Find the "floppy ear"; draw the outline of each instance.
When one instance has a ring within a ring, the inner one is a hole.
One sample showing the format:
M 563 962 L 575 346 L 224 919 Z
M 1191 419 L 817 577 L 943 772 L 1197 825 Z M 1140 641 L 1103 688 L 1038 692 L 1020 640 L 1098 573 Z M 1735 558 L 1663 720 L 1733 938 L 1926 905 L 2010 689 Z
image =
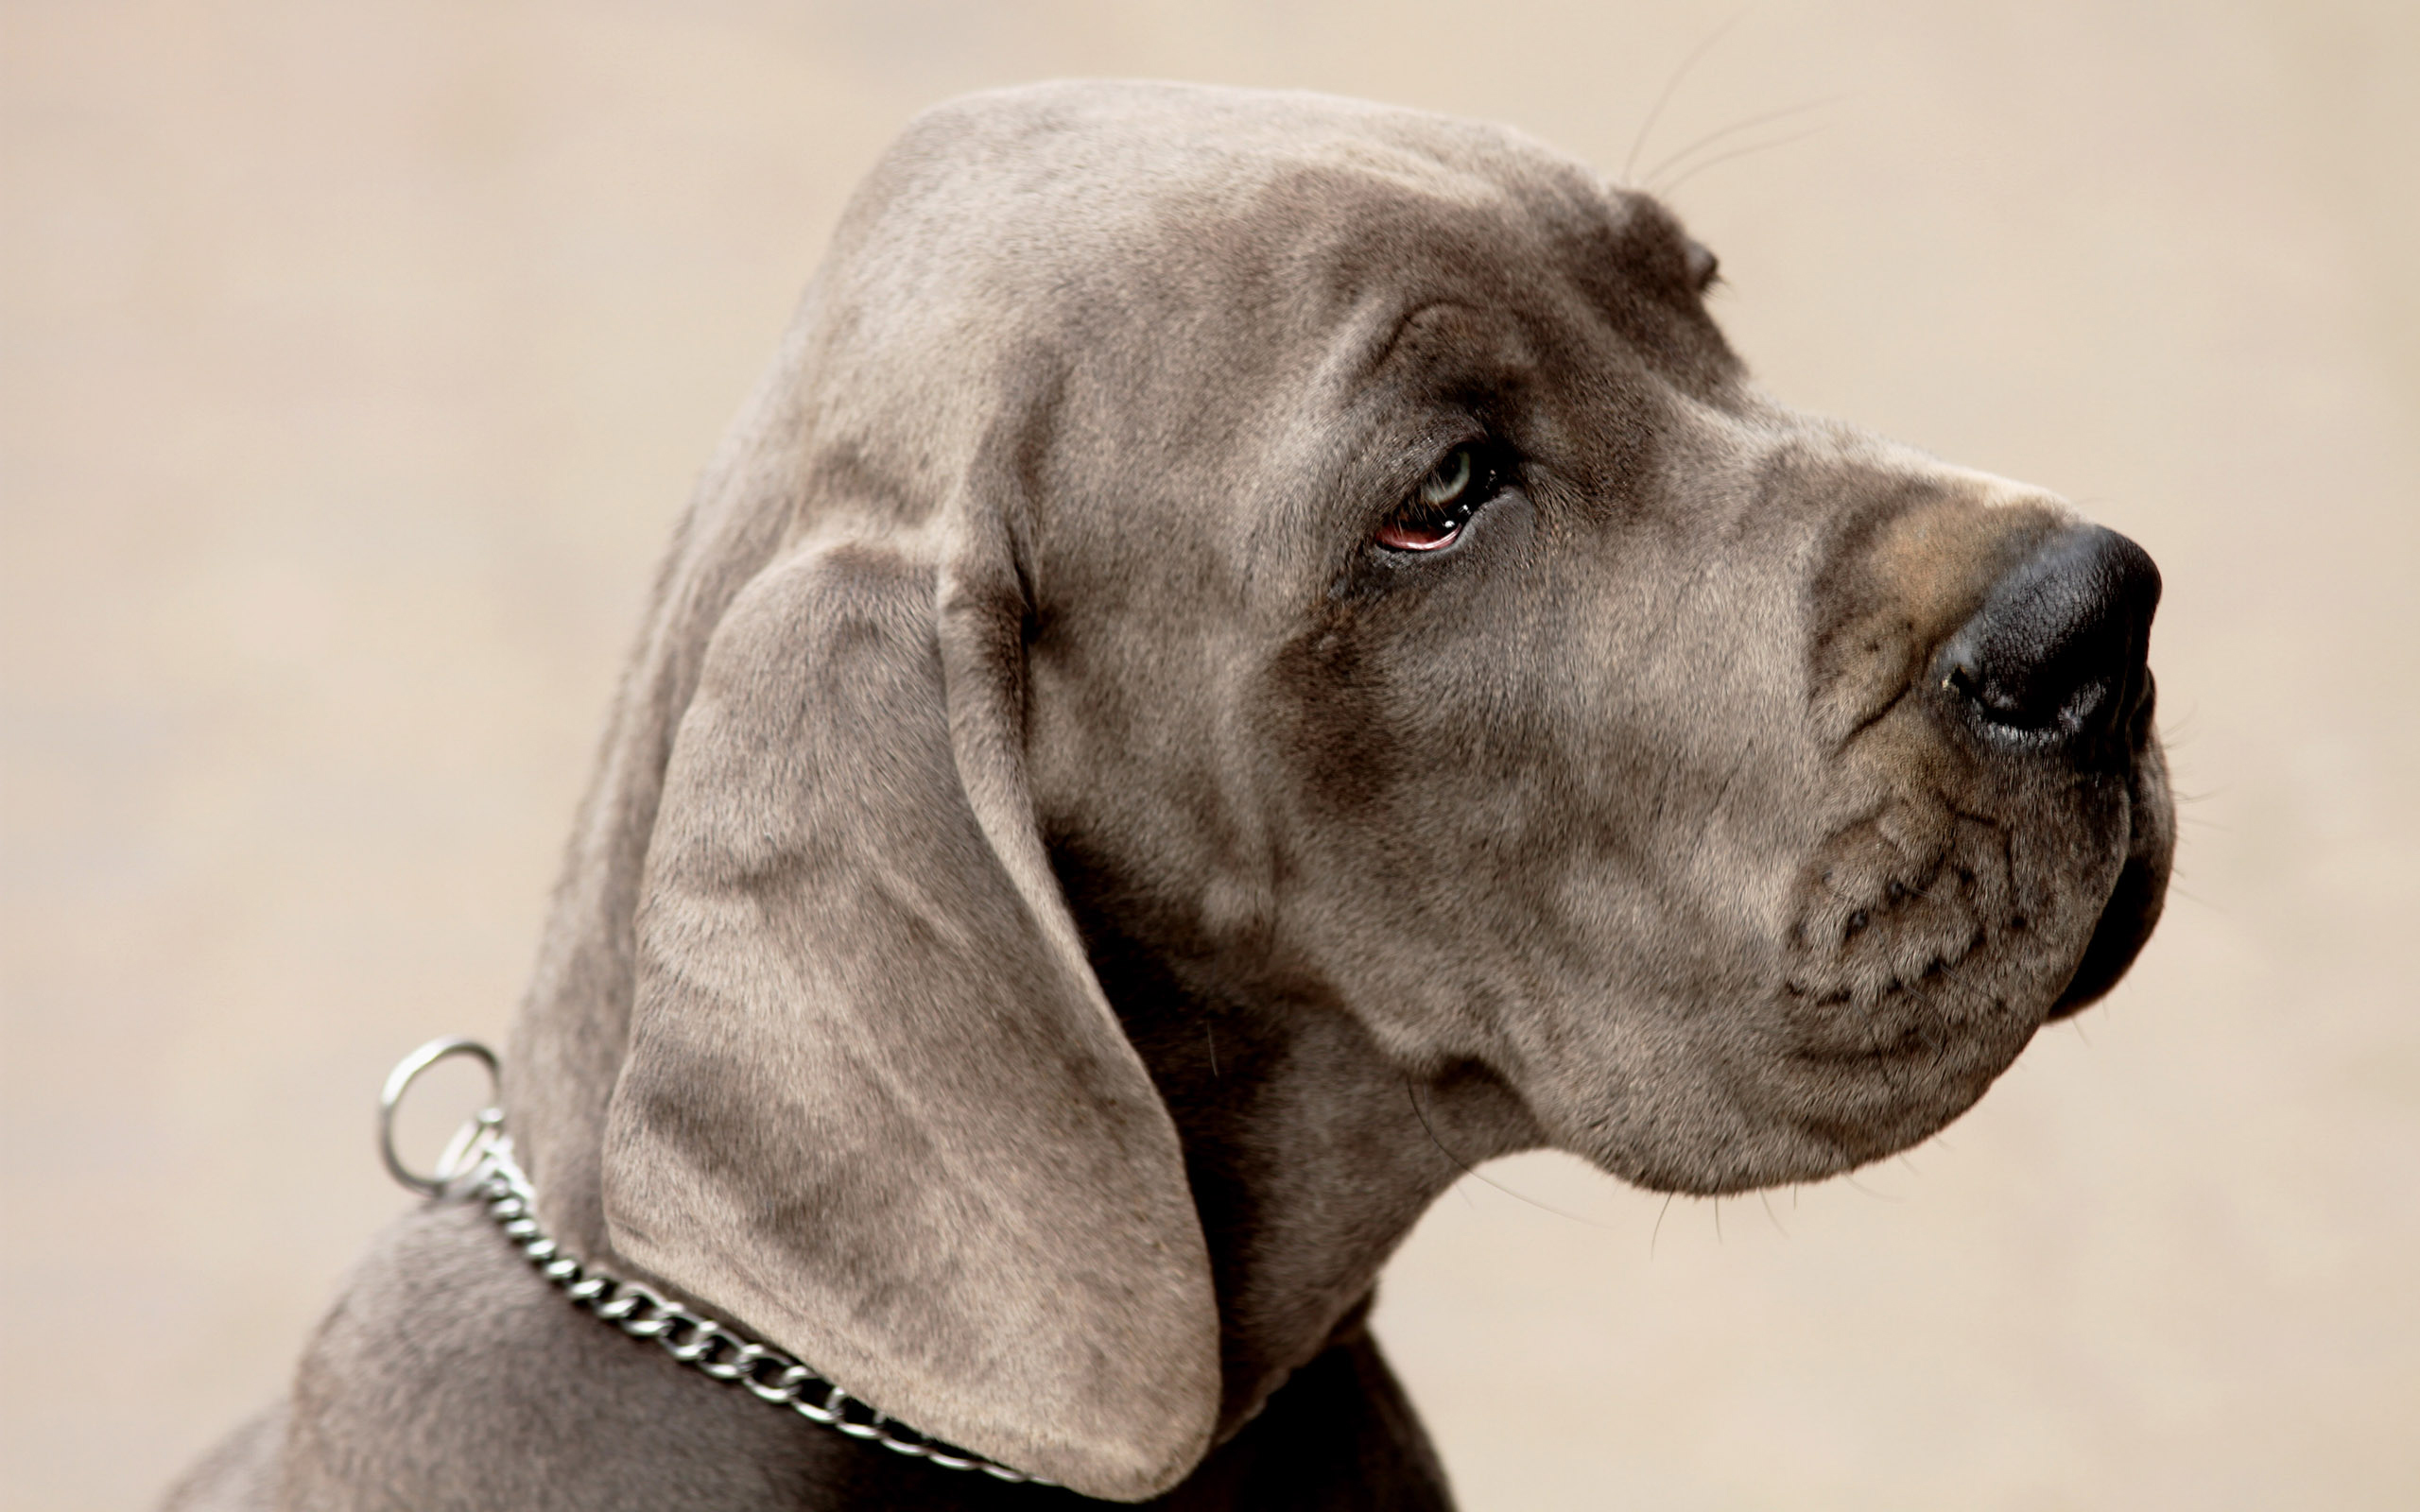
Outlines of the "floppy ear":
M 918 1429 L 1096 1497 L 1139 1501 L 1183 1479 L 1207 1450 L 1219 1399 L 1218 1324 L 1208 1263 L 1173 1124 L 1094 979 L 1036 832 L 1021 765 L 1021 613 L 1008 572 L 971 583 L 896 543 L 812 544 L 772 562 L 741 593 L 717 628 L 673 746 L 637 914 L 637 986 L 627 1057 L 612 1102 L 604 1152 L 604 1203 L 614 1247 L 637 1266 L 724 1311 L 876 1407 Z

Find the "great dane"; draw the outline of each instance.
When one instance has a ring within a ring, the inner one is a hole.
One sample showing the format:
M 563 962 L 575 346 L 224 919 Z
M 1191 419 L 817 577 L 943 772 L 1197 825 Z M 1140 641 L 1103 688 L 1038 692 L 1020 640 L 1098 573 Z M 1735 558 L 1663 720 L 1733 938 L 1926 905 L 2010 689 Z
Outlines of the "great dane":
M 1083 82 L 977 94 L 916 120 L 856 194 L 780 352 L 681 524 L 620 696 L 505 1067 L 506 1125 L 532 1196 L 501 1237 L 483 1200 L 430 1202 L 380 1237 L 310 1345 L 286 1400 L 233 1437 L 171 1497 L 178 1508 L 1042 1507 L 1091 1497 L 1178 1507 L 1444 1507 L 1443 1477 L 1363 1322 L 1382 1262 L 1467 1160 L 1555 1145 L 1652 1191 L 1720 1194 L 1843 1173 L 1928 1137 L 1974 1102 L 2043 1024 L 2106 993 L 2160 913 L 2173 833 L 2145 650 L 2159 578 L 2146 555 L 2050 495 L 1786 408 L 1754 387 L 1706 310 L 1717 262 L 1657 202 L 1509 129 L 1306 94 Z M 692 1359 L 633 1340 L 515 1249 L 532 1232 L 553 1263 L 645 1285 Z M 782 1396 L 788 1360 L 863 1404 L 835 1431 Z

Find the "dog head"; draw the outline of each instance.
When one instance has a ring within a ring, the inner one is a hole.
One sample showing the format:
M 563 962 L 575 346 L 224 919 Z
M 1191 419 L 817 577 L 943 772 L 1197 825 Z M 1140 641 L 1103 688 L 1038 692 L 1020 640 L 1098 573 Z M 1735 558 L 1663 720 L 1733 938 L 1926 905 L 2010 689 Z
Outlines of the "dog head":
M 1705 1194 L 1824 1177 L 1920 1141 L 1970 1105 L 2044 1022 L 2107 990 L 2156 919 L 2173 838 L 2143 658 L 2158 578 L 2142 553 L 2040 492 L 1784 409 L 1753 387 L 1704 307 L 1714 262 L 1660 206 L 1507 130 L 1326 98 L 1163 86 L 1080 85 L 974 97 L 923 117 L 859 191 L 775 368 L 683 525 L 617 721 L 515 1055 L 514 1115 L 559 1227 L 735 1315 L 905 1421 L 1096 1495 L 1139 1499 L 1179 1480 L 1207 1448 L 1220 1402 L 1218 1305 L 1177 1130 L 1090 964 L 1088 937 L 1140 942 L 1180 978 L 1348 1017 L 1407 1077 L 1478 1066 L 1512 1091 L 1538 1135 L 1641 1184 Z

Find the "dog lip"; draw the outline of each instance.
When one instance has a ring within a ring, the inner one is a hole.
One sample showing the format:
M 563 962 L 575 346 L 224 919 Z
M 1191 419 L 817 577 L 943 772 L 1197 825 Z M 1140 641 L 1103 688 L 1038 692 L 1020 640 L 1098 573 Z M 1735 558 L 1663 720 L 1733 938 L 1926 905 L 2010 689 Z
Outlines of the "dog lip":
M 2150 857 L 2129 855 L 2073 974 L 2047 1015 L 2046 1022 L 2070 1017 L 2106 995 L 2128 971 L 2152 935 L 2164 904 L 2164 885 Z
M 2173 847 L 2173 822 L 2150 724 L 2152 704 L 2148 677 L 2136 715 L 2129 774 L 2131 835 L 2128 853 L 2076 968 L 2046 1016 L 2046 1022 L 2067 1018 L 2104 997 L 2133 966 L 2163 914 Z

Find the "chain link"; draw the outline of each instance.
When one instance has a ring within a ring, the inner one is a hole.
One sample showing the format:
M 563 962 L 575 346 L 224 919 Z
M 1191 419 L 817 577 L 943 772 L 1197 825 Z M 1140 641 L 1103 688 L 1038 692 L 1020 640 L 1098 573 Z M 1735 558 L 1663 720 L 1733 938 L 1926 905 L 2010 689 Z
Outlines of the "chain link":
M 754 1341 L 723 1323 L 670 1301 L 648 1287 L 614 1277 L 564 1253 L 536 1222 L 534 1191 L 514 1160 L 500 1107 L 484 1108 L 453 1138 L 433 1176 L 422 1176 L 402 1163 L 394 1145 L 395 1108 L 417 1077 L 437 1062 L 460 1055 L 477 1058 L 494 1081 L 499 1068 L 493 1052 L 473 1040 L 450 1038 L 429 1041 L 396 1065 L 381 1091 L 378 1125 L 382 1159 L 398 1182 L 429 1196 L 479 1200 L 511 1245 L 573 1302 L 634 1337 L 654 1340 L 675 1359 L 717 1381 L 742 1385 L 755 1398 L 848 1435 L 951 1470 L 978 1470 L 1004 1483 L 1055 1484 L 927 1436 L 890 1419 L 774 1348 Z
M 440 1172 L 446 1195 L 478 1199 L 517 1250 L 571 1300 L 633 1337 L 653 1340 L 674 1358 L 722 1383 L 742 1384 L 755 1398 L 856 1438 L 947 1469 L 977 1470 L 1005 1483 L 1056 1484 L 928 1437 L 861 1402 L 779 1349 L 755 1342 L 728 1325 L 670 1301 L 645 1285 L 618 1279 L 566 1255 L 536 1222 L 534 1191 L 512 1158 L 510 1139 L 491 1122 L 472 1136 Z

